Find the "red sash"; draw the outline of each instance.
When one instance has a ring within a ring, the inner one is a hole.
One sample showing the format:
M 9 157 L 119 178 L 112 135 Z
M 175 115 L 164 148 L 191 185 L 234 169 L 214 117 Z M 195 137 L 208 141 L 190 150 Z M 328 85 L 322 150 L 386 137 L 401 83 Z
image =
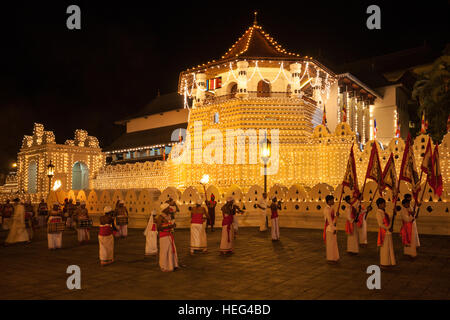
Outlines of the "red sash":
M 170 229 L 167 229 L 159 232 L 159 237 L 161 238 L 165 237 L 169 237 L 171 238 L 172 252 L 173 253 L 175 253 L 174 238 L 173 233 L 168 230 Z
M 326 219 L 323 233 L 323 237 L 325 244 L 326 242 L 326 229 L 329 224 L 328 221 L 328 219 Z M 331 209 L 331 217 L 333 221 L 335 216 L 334 213 L 334 209 Z
M 383 245 L 386 232 L 386 230 L 380 227 L 379 230 L 377 242 L 378 247 Z M 387 228 L 390 224 L 390 219 L 388 214 L 384 213 L 383 223 Z
M 99 231 L 99 235 L 104 236 L 108 236 L 112 234 L 113 233 L 112 231 L 112 227 L 109 225 L 102 225 L 104 226 L 100 226 Z
M 152 225 L 151 231 L 156 231 L 156 225 L 154 222 Z
M 191 219 L 191 223 L 194 224 L 203 224 L 203 213 L 193 213 Z
M 278 214 L 277 209 L 272 209 L 271 212 L 271 219 L 274 219 L 278 217 Z
M 230 232 L 231 226 L 233 222 L 233 216 L 231 215 L 224 216 L 222 222 L 222 226 L 227 226 L 228 240 L 229 243 L 230 241 Z
M 411 244 L 412 234 L 412 230 L 413 222 L 407 222 L 403 221 L 402 228 L 401 226 L 400 232 L 402 239 L 403 246 L 404 245 L 409 245 Z M 410 211 L 409 213 L 410 217 L 412 215 Z
M 362 228 L 364 220 L 364 217 L 365 213 L 363 212 L 362 211 L 358 217 L 357 224 L 357 225 L 358 228 Z
M 352 235 L 353 235 L 354 229 L 354 224 L 347 220 L 346 223 L 346 228 L 345 230 L 347 234 Z M 350 215 L 352 220 L 354 220 L 356 217 L 356 210 L 352 205 L 351 210 L 351 215 Z

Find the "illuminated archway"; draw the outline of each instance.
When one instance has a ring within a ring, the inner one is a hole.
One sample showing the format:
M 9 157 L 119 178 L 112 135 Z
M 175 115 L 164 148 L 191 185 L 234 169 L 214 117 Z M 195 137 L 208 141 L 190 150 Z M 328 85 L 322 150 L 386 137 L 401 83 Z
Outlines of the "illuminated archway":
M 79 190 L 88 189 L 89 185 L 89 170 L 87 166 L 87 165 L 82 162 L 75 162 L 72 169 L 72 189 L 75 190 Z

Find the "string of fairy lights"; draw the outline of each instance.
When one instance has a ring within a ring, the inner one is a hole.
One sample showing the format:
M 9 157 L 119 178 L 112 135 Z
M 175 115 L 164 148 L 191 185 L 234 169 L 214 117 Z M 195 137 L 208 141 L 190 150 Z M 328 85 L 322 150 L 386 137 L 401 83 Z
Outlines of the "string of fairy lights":
M 321 95 L 325 95 L 328 101 L 330 94 L 332 81 L 331 83 L 329 75 L 326 72 L 324 81 L 320 75 L 321 70 L 317 67 L 315 68 L 316 74 L 315 78 L 310 76 L 310 73 L 315 71 L 310 69 L 313 68 L 307 60 L 301 77 L 297 77 L 294 80 L 286 74 L 284 67 L 284 62 L 280 62 L 280 66 L 276 75 L 272 80 L 268 80 L 261 72 L 258 61 L 255 61 L 252 74 L 245 79 L 235 74 L 233 67 L 233 62 L 229 62 L 229 69 L 226 80 L 222 84 L 223 87 L 230 83 L 232 77 L 234 81 L 248 84 L 254 77 L 256 73 L 261 80 L 268 84 L 272 84 L 279 80 L 282 73 L 286 82 L 291 85 L 296 84 L 300 84 L 307 75 L 308 81 L 313 89 L 318 89 Z M 184 94 L 184 107 L 189 109 L 190 107 L 188 102 L 188 98 L 192 98 L 194 94 L 194 90 L 200 90 L 204 92 L 209 91 L 208 88 L 203 88 L 197 85 L 197 80 L 196 73 L 191 73 L 192 79 L 190 89 L 188 84 L 188 80 L 184 78 L 183 96 Z M 321 100 L 319 96 L 317 99 Z

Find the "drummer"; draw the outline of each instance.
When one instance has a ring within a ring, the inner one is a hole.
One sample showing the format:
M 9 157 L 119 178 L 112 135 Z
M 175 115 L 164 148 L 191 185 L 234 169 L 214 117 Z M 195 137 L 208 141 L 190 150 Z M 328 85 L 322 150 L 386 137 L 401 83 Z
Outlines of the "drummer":
M 127 237 L 128 218 L 128 212 L 126 207 L 124 206 L 125 202 L 122 200 L 120 200 L 119 205 L 118 204 L 116 215 L 117 213 L 116 222 L 116 223 L 118 231 L 116 235 L 116 237 L 126 238 Z
M 62 247 L 62 232 L 65 225 L 62 218 L 60 214 L 59 205 L 58 203 L 54 203 L 52 210 L 50 211 L 50 215 L 48 219 L 47 225 L 48 245 L 48 249 L 53 250 L 58 249 Z
M 39 227 L 43 227 L 47 218 L 48 212 L 48 208 L 47 203 L 43 200 L 45 199 L 41 199 L 41 201 L 38 206 L 38 215 Z
M 87 208 L 86 207 L 86 203 L 82 200 L 81 205 L 78 209 L 77 209 L 75 213 L 77 221 L 77 227 L 78 241 L 80 245 L 89 243 L 90 235 L 89 231 L 91 226 Z

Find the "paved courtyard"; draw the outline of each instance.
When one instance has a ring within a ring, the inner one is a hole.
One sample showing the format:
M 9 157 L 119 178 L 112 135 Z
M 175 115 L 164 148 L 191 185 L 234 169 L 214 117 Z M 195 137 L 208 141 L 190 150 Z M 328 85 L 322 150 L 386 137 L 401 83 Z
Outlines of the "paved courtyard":
M 78 247 L 75 231 L 65 231 L 63 238 L 63 249 L 56 251 L 47 250 L 46 234 L 39 232 L 31 244 L 19 244 L 0 248 L 0 299 L 304 299 L 450 299 L 450 237 L 422 235 L 419 256 L 414 262 L 402 255 L 401 243 L 397 233 L 394 236 L 398 266 L 381 274 L 381 290 L 368 290 L 366 286 L 367 275 L 366 268 L 379 261 L 376 245 L 376 233 L 369 233 L 369 246 L 362 249 L 359 256 L 350 256 L 345 253 L 346 237 L 342 230 L 338 235 L 341 259 L 338 265 L 328 265 L 325 261 L 321 230 L 295 229 L 281 229 L 281 242 L 273 243 L 268 232 L 261 234 L 257 228 L 240 228 L 234 256 L 219 256 L 220 230 L 208 234 L 209 253 L 189 256 L 189 229 L 176 230 L 175 238 L 180 261 L 184 266 L 174 273 L 164 273 L 159 270 L 156 257 L 143 257 L 145 240 L 141 230 L 131 230 L 129 238 L 115 241 L 115 263 L 104 268 L 99 265 L 98 256 L 97 229 L 91 230 L 92 243 Z M 69 290 L 66 286 L 66 270 L 69 265 L 78 265 L 81 269 L 81 290 Z M 6 231 L 0 231 L 0 244 L 6 237 Z

